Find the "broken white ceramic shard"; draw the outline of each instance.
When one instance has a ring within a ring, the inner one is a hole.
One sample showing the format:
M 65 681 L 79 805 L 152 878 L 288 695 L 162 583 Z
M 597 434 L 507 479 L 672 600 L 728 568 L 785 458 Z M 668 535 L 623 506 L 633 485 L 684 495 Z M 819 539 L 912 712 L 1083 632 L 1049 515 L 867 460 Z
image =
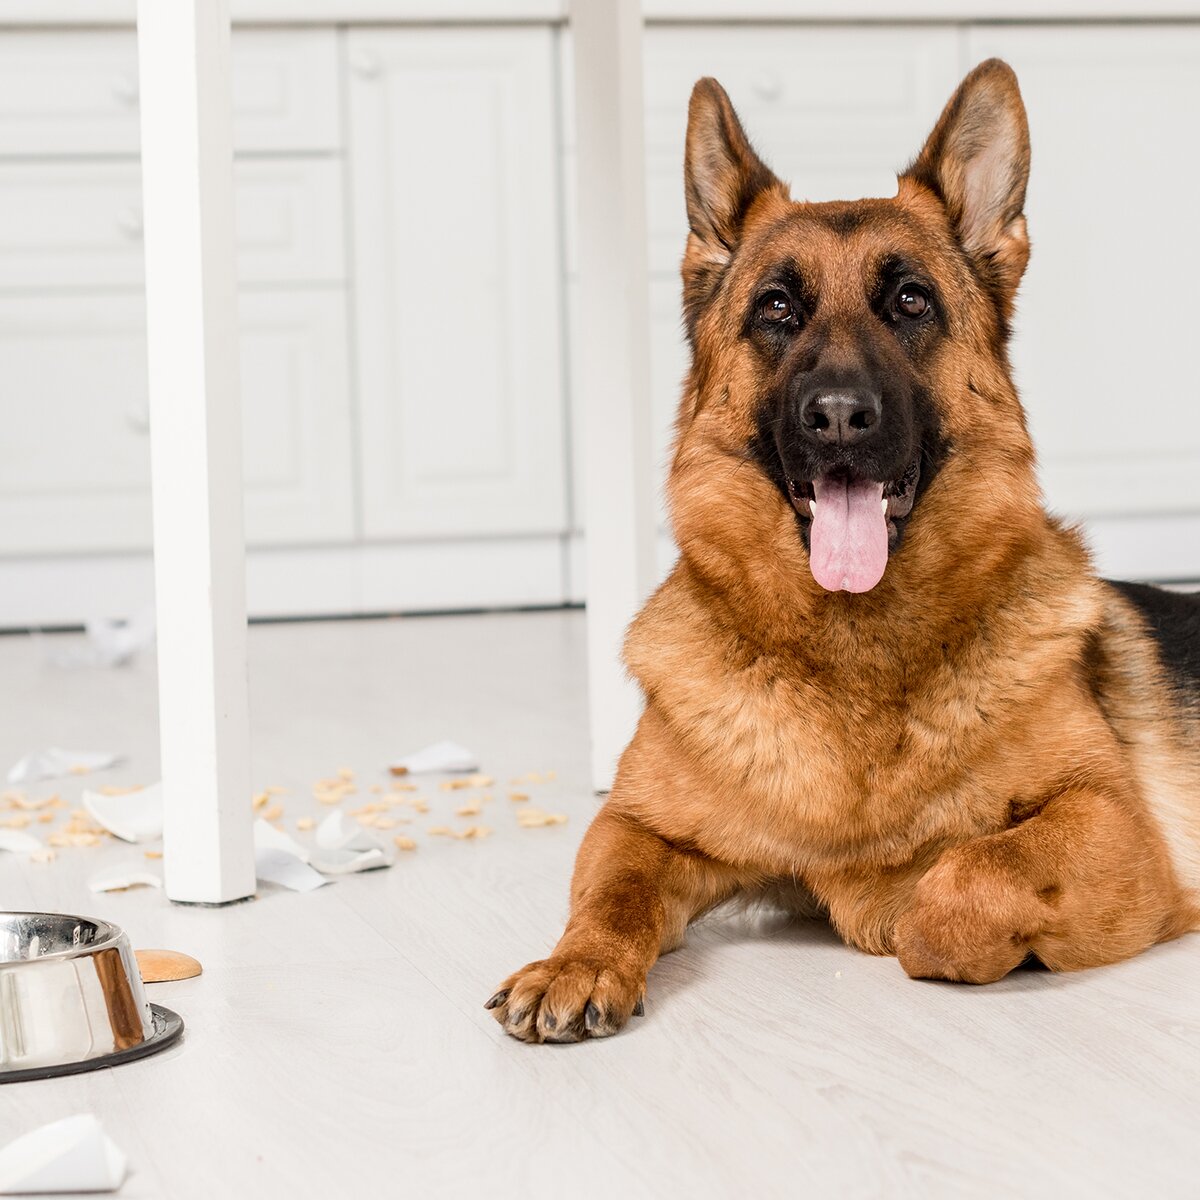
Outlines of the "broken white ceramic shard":
M 70 774 L 82 774 L 111 767 L 121 760 L 121 755 L 107 752 L 72 751 L 59 748 L 52 748 L 27 754 L 9 770 L 7 779 L 10 784 L 29 784 Z
M 127 842 L 140 842 L 154 840 L 162 836 L 163 828 L 163 803 L 161 783 L 156 783 L 133 791 L 112 795 L 86 789 L 82 794 L 82 802 L 86 810 L 98 823 L 115 836 Z
M 361 826 L 347 824 L 341 811 L 335 809 L 319 825 L 315 834 L 316 847 L 311 853 L 310 862 L 318 871 L 328 875 L 346 874 L 392 866 L 395 856 L 394 850 L 377 839 Z
M 391 767 L 392 772 L 413 773 L 475 771 L 479 769 L 478 757 L 470 750 L 452 741 L 441 741 L 397 760 Z
M 79 1114 L 44 1125 L 18 1138 L 0 1151 L 0 1195 L 111 1192 L 119 1188 L 124 1180 L 127 1168 L 126 1157 L 105 1133 L 99 1119 L 92 1114 Z
M 115 862 L 90 875 L 88 882 L 89 889 L 95 893 L 118 891 L 140 886 L 162 888 L 162 878 L 158 873 L 146 868 L 143 863 Z
M 32 853 L 42 848 L 42 843 L 36 838 L 19 830 L 6 828 L 0 828 L 0 850 L 15 853 Z

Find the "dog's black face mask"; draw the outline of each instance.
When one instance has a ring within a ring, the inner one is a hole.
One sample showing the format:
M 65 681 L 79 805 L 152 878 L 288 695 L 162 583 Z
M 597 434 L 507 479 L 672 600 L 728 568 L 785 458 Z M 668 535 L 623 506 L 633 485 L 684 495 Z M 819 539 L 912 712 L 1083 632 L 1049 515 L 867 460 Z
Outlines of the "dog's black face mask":
M 930 479 L 942 453 L 934 407 L 920 383 L 920 367 L 940 334 L 939 298 L 931 279 L 913 263 L 891 254 L 821 293 L 819 282 L 808 282 L 795 262 L 783 263 L 765 275 L 748 308 L 743 331 L 771 370 L 772 386 L 761 402 L 753 454 L 795 507 L 816 581 L 829 590 L 868 591 L 878 583 L 899 544 L 922 485 Z

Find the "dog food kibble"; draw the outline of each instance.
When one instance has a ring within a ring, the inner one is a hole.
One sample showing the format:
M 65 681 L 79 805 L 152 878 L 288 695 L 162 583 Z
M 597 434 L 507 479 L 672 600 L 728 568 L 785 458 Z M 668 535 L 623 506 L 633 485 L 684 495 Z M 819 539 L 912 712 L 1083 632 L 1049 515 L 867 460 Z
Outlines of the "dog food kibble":
M 393 840 L 398 849 L 405 851 L 411 851 L 417 849 L 417 843 L 413 838 L 403 835 L 395 835 Z

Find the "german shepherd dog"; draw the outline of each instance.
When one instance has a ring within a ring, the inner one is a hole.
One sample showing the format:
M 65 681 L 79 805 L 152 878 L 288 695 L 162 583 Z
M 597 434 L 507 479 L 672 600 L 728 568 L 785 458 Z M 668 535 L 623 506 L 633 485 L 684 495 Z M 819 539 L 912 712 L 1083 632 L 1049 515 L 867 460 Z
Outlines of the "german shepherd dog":
M 1079 534 L 1046 514 L 1036 485 L 1034 455 L 1006 357 L 1010 318 L 1029 251 L 1023 207 L 1030 158 L 1026 116 L 1013 70 L 993 59 L 968 74 L 890 199 L 798 204 L 752 149 L 726 94 L 711 78 L 696 83 L 689 110 L 684 180 L 690 229 L 682 267 L 683 305 L 693 358 L 680 405 L 669 493 L 680 559 L 629 629 L 625 660 L 645 693 L 645 712 L 577 857 L 567 929 L 549 957 L 516 971 L 487 1003 L 505 1031 L 528 1042 L 560 1042 L 612 1035 L 640 1010 L 649 969 L 699 915 L 739 895 L 823 911 L 844 940 L 872 954 L 895 955 L 909 976 L 986 983 L 1033 957 L 1054 971 L 1109 964 L 1200 926 L 1200 598 L 1097 579 Z

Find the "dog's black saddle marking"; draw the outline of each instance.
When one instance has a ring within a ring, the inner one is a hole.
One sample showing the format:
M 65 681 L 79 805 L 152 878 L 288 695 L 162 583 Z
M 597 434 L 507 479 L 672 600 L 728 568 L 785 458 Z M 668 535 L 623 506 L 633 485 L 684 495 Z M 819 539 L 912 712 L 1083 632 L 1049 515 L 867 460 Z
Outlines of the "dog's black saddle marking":
M 1140 611 L 1157 643 L 1161 660 L 1177 686 L 1200 701 L 1200 593 L 1174 592 L 1143 584 L 1118 581 L 1107 581 Z

